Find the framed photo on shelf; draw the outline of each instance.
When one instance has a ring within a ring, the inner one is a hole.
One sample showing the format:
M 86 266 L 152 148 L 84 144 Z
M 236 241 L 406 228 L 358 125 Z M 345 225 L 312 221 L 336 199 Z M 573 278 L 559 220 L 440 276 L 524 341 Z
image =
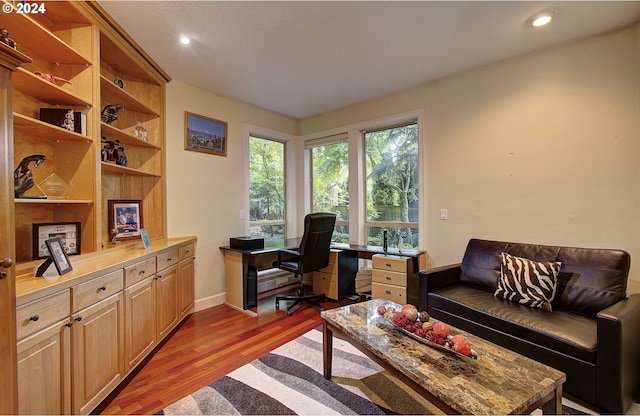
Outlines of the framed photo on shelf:
M 143 226 L 143 217 L 141 200 L 108 200 L 108 219 L 110 234 L 110 238 L 118 240 L 123 240 L 136 238 L 140 238 L 140 230 Z
M 54 264 L 59 275 L 62 275 L 72 270 L 72 266 L 65 250 L 62 242 L 60 238 L 53 238 L 45 241 L 45 244 L 50 254 L 50 258 Z
M 34 260 L 46 258 L 50 255 L 46 244 L 46 240 L 54 238 L 59 238 L 67 255 L 78 255 L 81 251 L 81 222 L 60 222 L 58 223 L 36 223 L 32 224 L 32 255 Z
M 189 112 L 185 112 L 185 150 L 207 153 L 226 157 L 227 153 L 227 133 L 228 123 L 223 121 L 195 114 Z

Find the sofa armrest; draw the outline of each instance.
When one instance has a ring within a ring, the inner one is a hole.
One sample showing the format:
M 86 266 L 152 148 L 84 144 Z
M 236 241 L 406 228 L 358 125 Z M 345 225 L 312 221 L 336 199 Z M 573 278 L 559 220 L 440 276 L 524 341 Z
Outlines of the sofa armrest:
M 627 298 L 603 310 L 597 314 L 597 338 L 598 342 L 597 367 L 597 405 L 606 412 L 617 413 L 625 413 L 629 406 L 640 397 L 640 294 L 632 294 Z
M 453 264 L 419 271 L 419 310 L 427 310 L 428 308 L 427 295 L 429 291 L 433 291 L 443 287 L 449 286 L 458 283 L 461 269 L 461 263 Z

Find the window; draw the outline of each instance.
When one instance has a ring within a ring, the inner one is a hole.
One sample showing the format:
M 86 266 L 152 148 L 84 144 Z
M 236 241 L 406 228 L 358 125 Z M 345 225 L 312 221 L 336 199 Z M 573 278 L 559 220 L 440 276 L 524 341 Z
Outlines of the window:
M 388 243 L 389 247 L 398 247 L 401 238 L 405 248 L 415 248 L 419 247 L 418 221 L 419 213 L 418 124 L 414 122 L 408 125 L 404 125 L 372 131 L 365 131 L 364 138 L 366 193 L 365 224 L 367 245 L 383 246 L 383 231 L 387 231 Z
M 266 248 L 284 240 L 285 234 L 285 144 L 281 142 L 249 136 L 249 219 L 250 235 L 264 238 Z
M 311 155 L 312 187 L 311 191 L 312 207 L 312 212 L 332 212 L 337 215 L 336 226 L 332 240 L 341 243 L 349 243 L 349 196 L 348 181 L 349 177 L 348 150 L 348 141 L 315 146 L 311 148 Z

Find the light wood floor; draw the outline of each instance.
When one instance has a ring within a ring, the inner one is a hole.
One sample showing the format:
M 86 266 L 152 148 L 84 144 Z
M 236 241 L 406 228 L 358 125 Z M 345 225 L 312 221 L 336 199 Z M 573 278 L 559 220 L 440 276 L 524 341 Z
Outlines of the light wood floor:
M 223 305 L 215 307 L 190 315 L 178 329 L 118 395 L 107 404 L 102 404 L 102 414 L 152 414 L 183 397 L 212 382 L 321 324 L 319 309 L 311 305 L 299 306 L 290 317 L 286 315 L 286 302 L 280 302 L 280 310 L 275 309 L 275 292 L 261 294 L 258 304 L 258 317 L 252 317 Z M 340 303 L 330 301 L 323 303 L 326 309 L 351 302 L 347 300 Z

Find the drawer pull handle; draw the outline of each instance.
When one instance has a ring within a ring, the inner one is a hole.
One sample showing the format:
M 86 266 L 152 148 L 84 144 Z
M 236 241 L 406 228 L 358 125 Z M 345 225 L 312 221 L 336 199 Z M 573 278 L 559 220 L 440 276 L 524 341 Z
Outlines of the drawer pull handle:
M 68 322 L 64 325 L 68 328 L 70 328 L 73 324 L 73 322 Z
M 389 295 L 392 293 L 388 290 L 385 290 L 385 293 Z
M 390 263 L 386 263 L 384 264 L 388 267 L 391 267 L 391 264 Z
M 75 321 L 79 322 L 82 321 L 83 317 L 82 319 L 82 316 L 79 316 L 75 318 Z
M 101 291 L 106 291 L 107 287 L 106 289 L 106 286 L 102 286 L 98 289 Z
M 142 275 L 146 273 L 146 271 L 144 270 L 140 270 L 139 273 L 139 275 Z
M 172 261 L 172 258 L 167 258 L 166 262 L 167 261 L 168 262 Z
M 390 280 L 389 281 L 393 279 L 389 276 L 385 276 L 386 280 Z
M 39 320 L 39 316 L 40 315 L 36 314 L 32 316 L 28 319 L 31 321 L 35 322 Z

